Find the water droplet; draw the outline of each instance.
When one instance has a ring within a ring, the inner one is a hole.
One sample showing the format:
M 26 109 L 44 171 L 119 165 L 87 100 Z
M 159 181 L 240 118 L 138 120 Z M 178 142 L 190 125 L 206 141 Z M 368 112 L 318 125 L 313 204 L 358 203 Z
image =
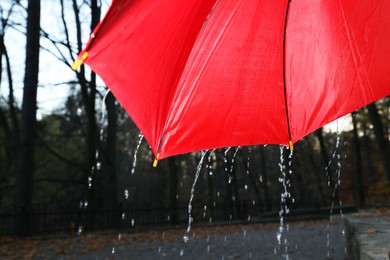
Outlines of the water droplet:
M 76 116 L 81 116 L 82 114 L 82 109 L 81 108 L 77 108 L 76 114 L 78 115 Z
M 282 234 L 281 233 L 277 233 L 277 237 L 278 245 L 281 245 L 281 238 Z
M 88 178 L 88 188 L 90 189 L 92 186 L 92 178 L 90 175 Z
M 133 228 L 135 224 L 135 220 L 133 218 L 131 221 L 131 225 Z
M 183 238 L 183 240 L 186 244 L 189 240 L 189 239 L 188 235 L 184 235 Z
M 245 190 L 249 189 L 248 188 L 248 185 L 244 185 Z
M 96 163 L 96 168 L 97 170 L 101 170 L 101 163 L 102 162 L 98 161 Z
M 115 254 L 115 248 L 113 246 L 112 250 L 112 254 Z
M 77 235 L 82 235 L 83 231 L 83 227 L 81 224 L 78 228 Z
M 129 191 L 126 189 L 125 188 L 124 195 L 125 199 L 127 200 L 129 197 Z
M 183 256 L 184 255 L 184 251 L 183 248 L 180 252 L 180 256 Z
M 124 214 L 123 212 L 121 218 L 122 216 L 122 220 L 124 220 L 126 216 L 125 212 Z

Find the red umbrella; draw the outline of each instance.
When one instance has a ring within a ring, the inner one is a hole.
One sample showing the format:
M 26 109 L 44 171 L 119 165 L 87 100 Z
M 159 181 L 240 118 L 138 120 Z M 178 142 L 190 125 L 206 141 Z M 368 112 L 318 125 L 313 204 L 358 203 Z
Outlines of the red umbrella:
M 74 70 L 84 61 L 102 78 L 145 136 L 157 159 L 192 151 L 222 147 L 261 144 L 291 144 L 328 123 L 365 105 L 390 94 L 390 0 L 225 0 L 113 0 L 106 16 L 94 31 L 87 45 L 74 65 Z

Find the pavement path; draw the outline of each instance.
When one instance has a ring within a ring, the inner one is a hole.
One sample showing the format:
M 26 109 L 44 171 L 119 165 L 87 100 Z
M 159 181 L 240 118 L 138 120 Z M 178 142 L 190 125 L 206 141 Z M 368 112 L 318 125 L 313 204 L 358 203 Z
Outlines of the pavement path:
M 211 226 L 193 227 L 190 232 L 190 239 L 186 244 L 183 240 L 185 227 L 176 228 L 167 230 L 151 231 L 136 233 L 128 232 L 108 234 L 99 234 L 76 236 L 64 238 L 33 238 L 29 239 L 1 238 L 0 249 L 0 259 L 94 259 L 147 259 L 257 259 L 297 259 L 302 260 L 329 259 L 342 260 L 346 259 L 346 241 L 343 221 L 339 218 L 334 218 L 331 222 L 327 220 L 305 221 L 285 223 L 279 246 L 277 235 L 279 228 L 278 224 L 219 225 Z

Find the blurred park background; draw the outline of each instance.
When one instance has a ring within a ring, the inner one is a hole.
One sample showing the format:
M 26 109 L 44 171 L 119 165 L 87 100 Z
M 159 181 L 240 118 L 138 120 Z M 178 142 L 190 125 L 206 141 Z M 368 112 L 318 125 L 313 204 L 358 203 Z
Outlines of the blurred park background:
M 152 168 L 153 154 L 137 128 L 112 95 L 108 93 L 103 83 L 84 65 L 76 73 L 69 68 L 106 9 L 109 1 L 89 0 L 42 0 L 38 1 L 6 0 L 0 3 L 0 198 L 0 235 L 30 235 L 60 233 L 80 233 L 108 229 L 185 224 L 188 220 L 188 205 L 201 152 L 182 155 L 162 160 L 156 168 Z M 291 166 L 288 162 L 288 150 L 275 145 L 219 149 L 207 152 L 195 188 L 192 211 L 194 222 L 251 221 L 279 217 L 281 208 L 281 195 L 284 191 L 283 184 L 287 183 L 291 196 L 286 200 L 291 215 L 329 215 L 331 207 L 349 209 L 389 206 L 390 196 L 390 98 L 386 97 L 341 119 L 337 126 L 319 129 L 296 144 Z

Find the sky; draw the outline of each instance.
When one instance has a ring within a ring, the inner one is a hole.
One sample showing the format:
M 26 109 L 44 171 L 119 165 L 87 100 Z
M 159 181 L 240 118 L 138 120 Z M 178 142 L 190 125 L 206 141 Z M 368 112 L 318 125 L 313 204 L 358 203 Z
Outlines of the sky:
M 37 96 L 38 104 L 38 117 L 50 113 L 54 110 L 62 107 L 68 95 L 69 90 L 69 86 L 61 83 L 69 81 L 75 80 L 75 74 L 71 69 L 52 54 L 44 49 L 48 49 L 58 54 L 51 43 L 41 36 L 41 45 L 40 60 L 39 87 Z M 24 33 L 25 29 L 23 24 L 16 29 L 8 27 L 5 33 L 5 42 L 11 61 L 12 73 L 15 91 L 15 97 L 20 106 L 22 98 L 25 61 L 25 46 L 26 42 Z M 41 26 L 44 31 L 59 40 L 64 40 L 64 35 L 60 12 L 60 0 L 41 0 Z M 11 19 L 11 23 L 25 23 L 25 12 L 19 7 L 14 9 Z M 7 79 L 3 71 L 3 78 L 0 91 L 2 98 L 1 103 L 9 95 Z M 74 20 L 71 12 L 66 17 L 69 30 L 74 27 Z M 3 2 L 0 3 L 4 13 L 8 12 L 11 1 Z M 86 27 L 84 30 L 83 41 L 85 42 L 89 39 L 90 28 Z M 109 0 L 102 2 L 103 9 L 103 13 L 108 9 Z M 87 9 L 82 15 L 82 19 L 88 19 L 89 14 Z M 64 55 L 69 58 L 68 50 L 62 50 Z M 68 3 L 68 11 L 71 11 L 70 1 L 63 1 Z M 23 6 L 27 5 L 26 1 L 21 1 Z M 104 85 L 102 81 L 98 80 L 100 85 Z M 77 56 L 75 52 L 72 60 Z M 72 41 L 76 43 L 74 36 Z

